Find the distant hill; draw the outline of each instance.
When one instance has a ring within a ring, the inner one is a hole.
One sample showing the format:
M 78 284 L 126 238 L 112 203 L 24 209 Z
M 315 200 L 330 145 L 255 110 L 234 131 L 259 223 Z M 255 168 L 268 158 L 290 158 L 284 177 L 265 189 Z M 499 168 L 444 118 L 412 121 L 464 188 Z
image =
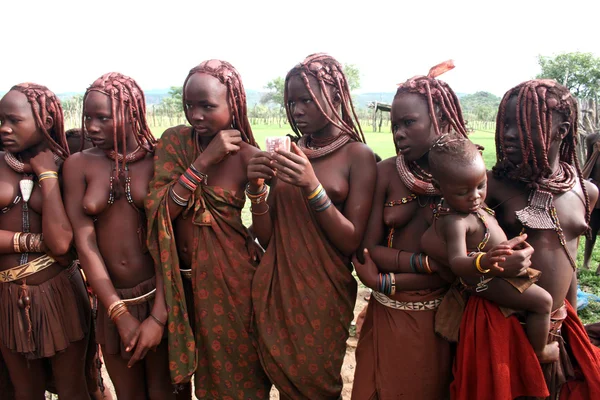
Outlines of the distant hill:
M 365 108 L 372 102 L 392 103 L 395 92 L 373 92 L 371 93 L 362 93 L 353 95 L 353 100 L 356 108 Z M 169 88 L 165 89 L 153 89 L 144 91 L 146 98 L 146 104 L 151 105 L 160 104 L 162 99 L 169 96 Z M 261 97 L 266 92 L 252 89 L 247 89 L 246 91 L 247 103 L 249 108 L 260 102 Z M 59 93 L 58 97 L 62 100 L 70 98 L 76 95 L 83 95 L 85 92 L 67 92 L 63 93 Z M 461 98 L 467 94 L 457 93 L 457 97 Z

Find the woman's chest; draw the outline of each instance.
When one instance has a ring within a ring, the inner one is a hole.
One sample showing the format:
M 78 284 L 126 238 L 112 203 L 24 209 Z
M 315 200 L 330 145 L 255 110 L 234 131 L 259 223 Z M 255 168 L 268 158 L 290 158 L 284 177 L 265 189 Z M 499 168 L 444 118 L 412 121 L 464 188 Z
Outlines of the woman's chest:
M 94 216 L 98 215 L 114 203 L 122 201 L 127 201 L 139 209 L 143 209 L 144 205 L 144 201 L 148 192 L 148 186 L 153 173 L 152 164 L 149 160 L 144 160 L 137 163 L 128 165 L 127 169 L 123 171 L 116 177 L 115 174 L 114 165 L 107 163 L 99 163 L 96 168 L 92 167 L 85 174 L 86 187 L 82 202 L 85 214 Z

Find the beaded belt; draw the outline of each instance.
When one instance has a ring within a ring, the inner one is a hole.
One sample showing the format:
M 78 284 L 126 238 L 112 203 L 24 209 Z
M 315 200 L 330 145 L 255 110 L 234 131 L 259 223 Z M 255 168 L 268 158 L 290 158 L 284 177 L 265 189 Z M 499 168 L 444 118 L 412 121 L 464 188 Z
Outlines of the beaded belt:
M 24 264 L 22 264 L 4 271 L 0 271 L 0 282 L 6 283 L 9 282 L 22 279 L 32 275 L 49 267 L 55 263 L 54 259 L 47 255 L 44 255 Z
M 374 291 L 373 290 L 372 294 L 375 299 L 381 304 L 387 307 L 400 310 L 413 311 L 425 311 L 436 310 L 442 302 L 443 296 L 433 300 L 418 302 L 411 302 L 399 301 L 392 299 L 381 293 Z
M 180 269 L 180 272 L 182 276 L 188 280 L 191 280 L 192 278 L 192 269 Z
M 128 299 L 124 299 L 121 301 L 127 305 L 138 305 L 153 299 L 155 297 L 156 291 L 156 287 L 149 292 L 143 295 L 134 298 Z

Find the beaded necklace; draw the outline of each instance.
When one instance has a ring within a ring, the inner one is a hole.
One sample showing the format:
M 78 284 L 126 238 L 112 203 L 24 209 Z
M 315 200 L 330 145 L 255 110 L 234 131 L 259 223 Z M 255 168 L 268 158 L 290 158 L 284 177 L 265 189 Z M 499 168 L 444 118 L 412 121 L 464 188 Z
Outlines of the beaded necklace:
M 561 161 L 557 170 L 548 178 L 543 178 L 536 181 L 537 187 L 530 191 L 527 206 L 521 210 L 516 211 L 516 216 L 523 226 L 522 233 L 524 233 L 526 228 L 544 230 L 552 229 L 555 230 L 562 248 L 566 254 L 573 269 L 576 269 L 576 262 L 567 247 L 567 241 L 559 221 L 553 199 L 555 194 L 561 194 L 572 190 L 576 183 L 576 171 L 573 166 L 565 162 Z M 521 179 L 522 182 L 531 183 L 531 181 L 525 179 Z
M 440 191 L 433 186 L 431 174 L 422 169 L 417 163 L 413 161 L 408 164 L 407 163 L 401 153 L 399 153 L 396 159 L 396 167 L 400 178 L 404 185 L 412 192 L 414 192 L 418 195 L 435 196 L 440 195 Z
M 19 188 L 21 193 L 21 197 L 23 200 L 21 204 L 22 208 L 22 233 L 30 233 L 30 219 L 28 203 L 34 188 L 34 183 L 35 175 L 28 172 L 32 172 L 31 166 L 25 164 L 19 160 L 11 153 L 5 151 L 5 160 L 8 166 L 14 171 L 23 175 L 23 176 L 19 183 Z M 21 253 L 20 258 L 20 265 L 27 264 L 29 253 Z M 55 163 L 59 158 L 55 153 L 54 155 Z
M 298 140 L 298 145 L 303 151 L 309 159 L 316 159 L 332 153 L 339 149 L 351 140 L 350 136 L 344 133 L 342 133 L 334 138 L 318 139 L 313 138 L 312 135 L 304 135 Z
M 118 179 L 118 184 L 124 188 L 126 201 L 136 210 L 138 217 L 138 226 L 137 230 L 139 242 L 144 250 L 146 249 L 145 230 L 145 216 L 142 210 L 141 210 L 135 205 L 131 191 L 131 179 L 129 167 L 129 164 L 139 161 L 145 157 L 147 153 L 147 151 L 141 147 L 137 147 L 133 152 L 126 155 L 124 166 Z M 118 197 L 115 188 L 115 181 L 117 181 L 117 176 L 116 168 L 118 162 L 123 162 L 123 155 L 112 150 L 104 152 L 113 162 L 113 167 L 109 182 L 109 193 L 108 204 L 112 205 Z

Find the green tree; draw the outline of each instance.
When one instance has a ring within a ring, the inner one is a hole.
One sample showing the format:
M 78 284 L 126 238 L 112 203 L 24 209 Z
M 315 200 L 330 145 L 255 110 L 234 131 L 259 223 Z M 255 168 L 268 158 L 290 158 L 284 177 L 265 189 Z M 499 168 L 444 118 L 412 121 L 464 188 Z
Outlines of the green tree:
M 278 109 L 278 123 L 281 128 L 283 114 L 285 109 L 284 96 L 285 79 L 281 77 L 277 77 L 267 83 L 267 84 L 264 88 L 268 90 L 268 92 L 264 93 L 261 98 L 260 103 L 264 105 L 271 104 L 275 105 Z
M 355 64 L 345 64 L 343 68 L 344 74 L 349 85 L 350 91 L 353 91 L 360 88 L 360 72 L 358 68 Z
M 182 94 L 183 88 L 182 86 L 171 86 L 169 90 L 169 96 L 164 98 L 162 100 L 168 108 L 172 108 L 174 112 L 183 112 Z
M 498 108 L 501 100 L 500 98 L 489 92 L 480 91 L 473 94 L 464 95 L 460 100 L 462 109 L 467 119 L 472 119 L 480 121 L 494 121 L 496 117 Z
M 577 97 L 586 98 L 594 98 L 600 91 L 600 58 L 594 57 L 593 53 L 586 53 L 574 52 L 560 54 L 554 57 L 538 56 L 538 62 L 541 68 L 541 73 L 537 75 L 537 78 L 547 78 L 554 79 L 560 83 L 568 87 L 571 92 Z

